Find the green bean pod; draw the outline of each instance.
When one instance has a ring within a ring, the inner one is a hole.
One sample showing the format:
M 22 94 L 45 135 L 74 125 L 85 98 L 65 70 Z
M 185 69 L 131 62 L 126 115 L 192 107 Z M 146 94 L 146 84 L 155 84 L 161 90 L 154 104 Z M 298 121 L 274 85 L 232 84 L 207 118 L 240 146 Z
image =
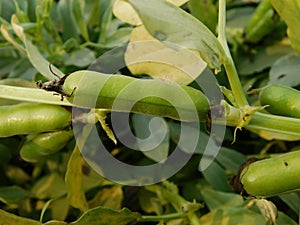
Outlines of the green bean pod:
M 277 156 L 272 158 L 256 161 L 250 164 L 243 169 L 240 175 L 240 180 L 242 184 L 245 191 L 250 195 L 260 197 L 268 197 L 277 195 L 288 192 L 295 191 L 300 188 L 300 162 L 300 151 L 294 151 Z
M 46 132 L 51 131 L 60 130 L 70 126 L 71 120 L 71 112 L 64 108 L 60 106 L 43 104 L 27 103 L 21 103 L 21 104 L 2 106 L 0 106 L 0 137 L 6 137 L 16 135 L 29 134 Z
M 273 30 L 277 24 L 275 11 L 274 11 L 271 3 L 270 0 L 262 0 L 252 16 L 246 27 L 244 32 L 246 41 L 251 42 L 257 42 L 261 40 L 262 38 Z M 279 17 L 277 20 L 279 21 Z
M 69 75 L 65 80 L 62 89 L 65 93 L 69 94 L 73 92 L 71 96 L 66 98 L 74 104 L 81 107 L 109 109 L 108 110 L 139 113 L 156 116 L 161 116 L 183 121 L 205 120 L 209 109 L 209 104 L 205 95 L 200 91 L 187 86 L 183 86 L 160 79 L 138 79 L 122 75 L 110 75 L 89 71 L 78 71 Z M 129 104 L 133 107 L 128 108 Z
M 48 133 L 44 133 L 40 134 L 32 135 L 27 136 L 27 139 L 23 145 L 20 151 L 20 155 L 25 161 L 32 162 L 36 162 L 42 158 L 51 154 L 53 154 L 61 150 L 70 140 L 73 136 L 73 131 L 71 130 L 64 130 L 60 131 L 56 131 Z
M 264 88 L 260 93 L 259 97 L 261 105 L 269 105 L 265 109 L 269 112 L 276 115 L 286 116 L 289 117 L 300 118 L 300 91 L 297 90 L 290 87 L 277 84 L 273 84 L 275 85 L 270 85 Z

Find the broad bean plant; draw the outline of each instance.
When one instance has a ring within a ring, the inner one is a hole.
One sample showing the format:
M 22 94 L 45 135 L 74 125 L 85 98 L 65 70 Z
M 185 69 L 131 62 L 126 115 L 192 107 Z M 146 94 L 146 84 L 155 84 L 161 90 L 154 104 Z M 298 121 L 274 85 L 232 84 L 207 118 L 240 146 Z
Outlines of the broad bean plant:
M 295 0 L 228 1 L 224 0 L 101 0 L 89 1 L 73 0 L 17 1 L 2 0 L 0 4 L 0 48 L 0 156 L 4 159 L 0 166 L 4 168 L 5 184 L 0 186 L 0 200 L 5 205 L 0 212 L 1 224 L 63 225 L 70 222 L 75 225 L 92 224 L 193 224 L 248 224 L 294 224 L 300 209 L 297 191 L 300 187 L 299 171 L 300 107 L 299 77 L 296 71 L 300 64 L 299 15 L 300 3 Z M 116 171 L 108 166 L 112 163 L 103 159 L 107 154 L 141 171 L 151 164 L 161 166 L 160 174 L 148 174 L 138 179 L 129 171 L 129 181 L 141 187 L 130 187 L 105 178 L 105 173 L 115 172 L 115 177 L 127 170 Z M 269 197 L 289 206 L 290 210 L 279 213 Z M 128 121 L 119 121 L 115 131 L 113 114 L 118 115 L 128 115 Z M 159 184 L 143 185 L 147 178 L 162 177 Z M 181 168 L 177 169 L 179 161 L 188 156 L 190 160 Z M 94 128 L 99 136 L 94 143 L 89 136 Z M 105 151 L 99 154 L 95 143 L 100 140 Z M 172 177 L 164 177 L 164 171 L 176 170 Z M 179 159 L 174 159 L 178 147 L 181 153 Z M 202 170 L 199 157 L 207 164 Z M 255 202 L 261 213 L 252 207 Z M 91 158 L 84 157 L 87 150 Z M 33 199 L 38 202 L 33 208 Z M 18 170 L 20 164 L 25 166 Z M 17 165 L 9 166 L 11 162 Z

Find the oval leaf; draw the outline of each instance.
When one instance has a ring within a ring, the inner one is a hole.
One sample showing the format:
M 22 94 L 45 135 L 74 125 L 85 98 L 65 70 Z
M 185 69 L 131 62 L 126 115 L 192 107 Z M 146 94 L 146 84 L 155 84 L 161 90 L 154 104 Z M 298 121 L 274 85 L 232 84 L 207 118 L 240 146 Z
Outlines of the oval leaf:
M 0 210 L 0 218 L 1 224 L 6 225 L 26 225 L 43 225 L 40 222 L 25 218 L 17 216 L 13 214 L 6 212 L 2 210 Z
M 152 77 L 157 77 L 170 80 L 180 84 L 189 84 L 199 76 L 206 67 L 207 64 L 201 59 L 199 53 L 196 51 L 192 51 L 188 49 L 184 49 L 177 51 L 163 44 L 151 36 L 147 31 L 144 26 L 139 26 L 132 31 L 130 41 L 125 54 L 125 61 L 127 66 L 133 74 L 146 74 Z
M 145 156 L 157 162 L 161 162 L 167 159 L 169 151 L 169 132 L 168 127 L 165 121 L 161 118 L 152 117 L 138 114 L 134 114 L 133 119 L 133 126 L 135 133 L 137 137 L 137 143 L 139 150 L 141 150 Z
M 288 35 L 291 41 L 292 47 L 296 50 L 299 55 L 300 53 L 300 38 L 299 40 L 300 32 L 299 28 L 300 24 L 300 10 L 299 12 L 300 6 L 300 1 L 298 0 L 270 0 L 273 6 L 286 23 L 288 26 Z
M 296 54 L 292 53 L 292 54 L 287 55 L 280 58 L 275 62 L 271 68 L 270 73 L 270 79 L 269 83 L 272 84 L 280 84 L 293 87 L 299 85 L 300 83 L 300 78 L 299 74 L 300 66 L 300 57 Z
M 225 54 L 219 42 L 212 32 L 203 24 L 193 16 L 176 6 L 168 2 L 160 0 L 154 0 L 150 1 L 146 0 L 127 0 L 135 9 L 149 33 L 158 40 L 171 47 L 177 49 L 187 48 L 197 50 L 200 54 L 203 60 L 212 68 L 219 70 L 225 58 Z

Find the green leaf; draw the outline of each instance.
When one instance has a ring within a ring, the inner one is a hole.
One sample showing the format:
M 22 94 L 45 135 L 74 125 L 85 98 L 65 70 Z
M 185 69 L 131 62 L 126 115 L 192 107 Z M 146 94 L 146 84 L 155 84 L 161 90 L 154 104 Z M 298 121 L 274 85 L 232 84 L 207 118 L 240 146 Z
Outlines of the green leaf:
M 9 77 L 12 78 L 21 78 L 25 80 L 29 80 L 32 81 L 33 79 L 33 77 L 36 72 L 36 71 L 32 66 L 30 63 L 30 61 L 26 58 L 22 59 L 22 57 L 20 60 L 16 61 L 16 63 L 9 73 Z
M 228 28 L 238 28 L 243 29 L 247 24 L 249 20 L 255 9 L 253 7 L 249 7 L 246 6 L 242 7 L 237 7 L 229 8 L 227 11 L 227 24 L 226 24 Z M 228 36 L 230 36 L 229 34 Z
M 61 97 L 58 95 L 53 95 L 53 93 L 44 91 L 45 90 L 35 88 L 15 87 L 16 86 L 1 85 L 0 83 L 0 98 L 10 99 L 15 100 L 24 101 L 35 102 L 52 104 L 59 105 L 72 106 L 72 104 L 65 100 L 61 102 Z
M 221 148 L 217 156 L 216 155 L 216 159 L 223 167 L 228 169 L 234 173 L 238 173 L 237 172 L 241 164 L 246 161 L 247 157 L 241 153 L 231 149 L 225 147 L 221 147 Z
M 299 74 L 300 66 L 300 59 L 299 55 L 298 55 L 294 53 L 286 55 L 280 58 L 275 62 L 271 68 L 270 73 L 270 77 L 269 84 L 280 84 L 293 87 L 299 85 L 300 83 L 300 78 Z
M 12 156 L 12 154 L 10 150 L 11 146 L 8 146 L 3 143 L 0 143 L 0 157 L 1 159 L 0 166 L 7 164 L 10 160 Z M 0 104 L 1 106 L 1 102 L 0 100 Z
M 7 187 L 1 187 L 0 190 L 0 201 L 1 201 L 6 204 L 9 204 L 18 203 L 23 200 L 30 195 L 29 194 L 29 193 L 23 189 L 17 186 L 11 186 Z
M 127 0 L 135 9 L 149 33 L 157 39 L 161 41 L 165 44 L 177 49 L 186 48 L 198 50 L 203 60 L 212 68 L 219 70 L 225 58 L 225 54 L 218 40 L 206 26 L 194 17 L 178 7 L 168 2 L 161 0 Z
M 236 58 L 235 63 L 236 61 L 237 68 L 239 75 L 245 76 L 260 72 L 267 68 L 272 66 L 275 61 L 277 60 L 281 57 L 293 52 L 293 50 L 290 46 L 283 42 L 270 46 L 257 48 L 255 53 L 251 58 L 248 53 L 238 55 Z
M 68 214 L 69 208 L 69 202 L 67 198 L 65 197 L 58 199 L 52 201 L 49 207 L 51 209 L 51 213 L 52 217 L 51 218 L 55 220 L 65 220 Z
M 288 216 L 282 212 L 278 212 L 278 216 L 276 221 L 277 223 L 277 225 L 287 225 L 287 224 L 291 225 L 295 225 L 299 224 L 297 223 Z
M 199 19 L 202 23 L 206 25 L 213 33 L 215 33 L 217 26 L 218 20 L 218 16 L 217 7 L 214 5 L 213 0 L 189 0 L 188 5 L 192 15 Z
M 18 24 L 19 23 L 16 17 L 12 17 L 12 26 L 15 32 L 20 39 L 24 42 L 26 49 L 27 56 L 30 61 L 35 68 L 42 74 L 50 80 L 58 79 L 57 78 L 57 77 L 53 75 L 51 71 L 49 69 L 50 62 L 48 61 L 42 56 L 37 47 L 32 44 L 30 40 L 28 40 L 24 32 L 24 31 L 23 27 Z M 54 66 L 52 66 L 52 71 L 53 69 L 54 73 L 60 75 L 58 76 L 63 76 L 64 74 L 58 69 Z
M 101 206 L 116 210 L 120 210 L 122 205 L 123 195 L 122 186 L 120 185 L 115 185 L 115 186 L 104 188 L 103 188 L 96 194 L 95 195 L 93 199 L 89 201 L 89 207 L 93 208 L 98 206 L 101 205 Z
M 169 151 L 169 132 L 168 127 L 165 121 L 161 118 L 154 117 L 136 114 L 134 114 L 132 118 L 134 131 L 137 138 L 137 145 L 140 151 L 142 151 L 144 155 L 153 160 L 157 162 L 161 162 L 167 159 Z
M 101 19 L 101 31 L 98 42 L 102 44 L 105 44 L 107 40 L 107 35 L 109 31 L 111 22 L 112 20 L 112 7 L 111 3 L 106 6 L 105 10 Z
M 47 222 L 42 225 L 66 225 L 69 223 L 61 221 L 52 220 L 52 221 Z
M 180 146 L 181 150 L 189 154 L 193 153 L 194 154 L 203 154 L 207 146 L 210 137 L 205 133 L 201 131 L 196 130 L 197 129 L 187 124 L 179 124 L 171 121 L 169 122 L 170 132 L 170 136 L 171 140 L 178 144 L 179 140 L 181 144 Z M 196 134 L 199 133 L 199 136 L 197 146 L 195 150 L 194 152 L 195 145 L 194 147 L 195 137 L 195 136 L 187 134 L 189 133 L 182 134 L 181 132 L 181 128 L 183 127 L 185 126 L 190 127 L 188 128 L 195 131 L 192 132 Z
M 152 213 L 159 215 L 163 213 L 163 208 L 161 202 L 158 198 L 156 194 L 154 192 L 147 190 L 144 188 L 143 188 L 138 192 L 140 207 L 141 205 L 142 210 L 149 214 Z
M 87 26 L 87 24 L 84 17 L 85 1 L 83 0 L 72 0 L 71 4 L 73 8 L 73 14 L 78 27 L 80 31 L 82 36 L 83 36 L 86 41 L 89 41 L 89 36 Z
M 113 48 L 118 47 L 127 42 L 128 42 L 132 28 L 130 27 L 125 27 L 117 30 L 111 35 L 110 35 L 106 41 L 105 45 L 104 43 L 105 48 Z
M 279 197 L 284 203 L 288 205 L 290 209 L 291 209 L 296 213 L 298 214 L 300 210 L 300 198 L 296 192 L 292 192 L 294 193 L 289 193 L 280 195 Z
M 86 211 L 88 209 L 88 205 L 85 196 L 85 194 L 82 181 L 83 181 L 83 176 L 82 167 L 84 162 L 80 152 L 77 146 L 76 146 L 72 154 L 68 164 L 68 168 L 65 176 L 65 180 L 67 185 L 68 191 L 68 198 L 71 206 L 81 209 L 82 211 Z
M 207 189 L 207 188 L 201 191 L 203 198 L 208 207 L 211 211 L 216 209 L 220 208 L 233 207 L 231 208 L 242 206 L 244 202 L 243 198 L 241 195 L 230 193 L 222 192 L 211 189 Z
M 0 3 L 0 12 L 1 18 L 2 18 L 7 21 L 9 21 L 11 17 L 11 15 L 15 13 L 16 11 L 14 2 L 10 0 L 1 0 Z
M 62 28 L 62 32 L 63 40 L 65 41 L 71 38 L 75 38 L 78 39 L 78 28 L 76 24 L 76 21 L 73 14 L 72 9 L 71 0 L 61 0 L 58 2 L 57 9 L 57 10 L 59 22 Z
M 89 210 L 85 213 L 76 221 L 71 223 L 73 225 L 108 225 L 106 224 L 115 225 L 121 225 L 134 224 L 138 221 L 137 220 L 141 218 L 140 214 L 133 212 L 132 212 L 126 208 L 123 209 L 119 211 L 117 211 L 104 207 L 98 207 L 90 210 Z M 62 225 L 66 223 L 53 221 L 52 223 L 51 221 L 44 224 L 45 225 Z
M 69 56 L 68 59 L 65 60 L 64 64 L 67 65 L 74 65 L 78 67 L 84 67 L 89 65 L 96 59 L 93 51 L 90 50 L 86 48 L 81 48 L 83 49 L 80 49 L 73 51 L 72 52 Z
M 7 75 L 18 63 L 18 59 L 17 57 L 1 55 L 0 66 L 0 78 L 2 78 L 2 77 Z
M 13 214 L 6 212 L 2 210 L 0 210 L 0 217 L 1 225 L 43 225 L 40 222 L 25 218 L 17 216 Z
M 58 198 L 66 194 L 67 191 L 66 188 L 63 178 L 56 173 L 53 173 L 49 175 L 42 178 L 36 182 L 32 188 L 31 192 L 33 193 L 36 198 L 41 199 L 48 199 L 46 198 L 53 199 Z
M 214 161 L 202 172 L 202 173 L 205 179 L 216 189 L 222 191 L 230 191 L 231 189 L 227 181 L 227 176 L 223 168 L 218 164 Z
M 258 213 L 256 213 L 250 210 L 242 208 L 220 208 L 209 213 L 200 218 L 201 225 L 211 225 L 218 224 L 227 225 L 240 224 L 247 225 L 262 224 L 266 224 L 266 222 L 262 215 Z
M 276 10 L 279 15 L 281 16 L 286 23 L 288 27 L 288 35 L 291 41 L 292 47 L 296 50 L 299 55 L 300 53 L 300 38 L 299 40 L 300 32 L 299 28 L 300 26 L 300 1 L 296 0 L 270 0 L 273 6 Z

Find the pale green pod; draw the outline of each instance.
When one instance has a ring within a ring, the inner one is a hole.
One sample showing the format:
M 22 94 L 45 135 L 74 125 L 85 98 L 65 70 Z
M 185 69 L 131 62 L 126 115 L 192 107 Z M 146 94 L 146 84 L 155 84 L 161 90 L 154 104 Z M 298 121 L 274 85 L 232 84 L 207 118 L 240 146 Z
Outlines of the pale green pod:
M 273 114 L 284 116 L 292 117 L 296 118 L 300 118 L 300 91 L 297 90 L 293 88 L 287 86 L 276 84 L 272 84 L 274 85 L 269 85 L 264 88 L 260 93 L 259 98 L 262 106 L 266 105 L 269 106 L 265 108 L 267 111 Z
M 63 130 L 61 131 L 57 131 L 48 133 L 44 133 L 35 135 L 32 137 L 27 137 L 27 139 L 23 145 L 20 151 L 20 154 L 23 159 L 29 162 L 36 162 L 42 158 L 46 157 L 46 156 L 57 152 L 61 150 L 70 140 L 73 136 L 73 131 L 71 130 Z
M 288 192 L 295 191 L 300 189 L 300 151 L 295 151 L 293 152 L 285 153 L 285 154 L 267 159 L 256 161 L 250 164 L 243 169 L 240 175 L 240 180 L 242 184 L 245 191 L 250 195 L 260 197 L 267 197 L 277 195 Z
M 183 121 L 188 121 L 205 120 L 209 109 L 209 103 L 205 95 L 199 90 L 186 86 L 182 86 L 172 82 L 160 79 L 138 79 L 122 75 L 109 75 L 91 71 L 78 71 L 69 75 L 65 80 L 62 89 L 67 95 L 73 92 L 71 97 L 66 98 L 77 106 L 91 108 L 98 108 L 111 110 L 115 111 L 140 113 L 148 115 L 166 117 Z
M 41 104 L 29 103 L 23 103 L 21 104 L 2 106 L 0 106 L 0 137 L 6 137 L 16 135 L 28 134 L 45 132 L 59 130 L 63 129 L 71 125 L 71 113 L 65 108 L 60 106 L 54 105 Z

